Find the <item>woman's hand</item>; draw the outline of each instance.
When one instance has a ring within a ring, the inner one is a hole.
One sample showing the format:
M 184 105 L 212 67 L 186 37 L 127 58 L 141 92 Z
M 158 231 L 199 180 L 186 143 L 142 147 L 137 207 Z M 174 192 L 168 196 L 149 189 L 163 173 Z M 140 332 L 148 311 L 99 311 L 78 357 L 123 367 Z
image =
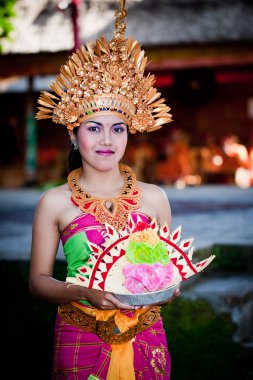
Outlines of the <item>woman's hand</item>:
M 100 310 L 107 310 L 120 309 L 133 310 L 150 307 L 155 306 L 164 306 L 171 302 L 180 295 L 180 284 L 179 284 L 172 297 L 171 297 L 164 301 L 150 305 L 140 305 L 136 306 L 125 304 L 119 301 L 112 293 L 95 289 L 91 289 L 77 285 L 73 284 L 68 284 L 67 288 L 72 287 L 79 289 L 79 293 L 78 298 L 81 300 L 86 300 L 92 305 L 96 308 Z
M 111 293 L 110 292 L 102 291 L 95 289 L 90 289 L 86 288 L 85 295 L 85 299 L 91 303 L 92 305 L 98 309 L 103 310 L 124 309 L 136 309 L 134 306 L 128 305 L 121 302 Z

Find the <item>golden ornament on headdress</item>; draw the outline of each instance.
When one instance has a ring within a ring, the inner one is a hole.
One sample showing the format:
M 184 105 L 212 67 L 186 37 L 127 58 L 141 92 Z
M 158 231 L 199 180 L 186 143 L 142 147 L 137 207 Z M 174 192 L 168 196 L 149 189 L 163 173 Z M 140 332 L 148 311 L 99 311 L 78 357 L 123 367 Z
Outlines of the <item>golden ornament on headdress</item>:
M 103 35 L 94 44 L 88 43 L 86 47 L 82 47 L 70 56 L 69 60 L 60 68 L 60 73 L 50 87 L 54 94 L 46 91 L 41 92 L 38 102 L 40 106 L 35 118 L 40 119 L 52 118 L 55 123 L 63 124 L 71 130 L 83 122 L 96 116 L 108 113 L 122 117 L 127 124 L 131 133 L 148 131 L 149 132 L 158 129 L 163 125 L 172 121 L 172 117 L 169 113 L 170 109 L 164 102 L 165 100 L 154 86 L 155 76 L 150 74 L 143 76 L 147 63 L 147 58 L 138 41 L 124 37 L 126 26 L 126 20 L 127 12 L 124 7 L 125 1 L 121 0 L 119 9 L 115 13 L 115 27 L 112 40 L 108 43 Z

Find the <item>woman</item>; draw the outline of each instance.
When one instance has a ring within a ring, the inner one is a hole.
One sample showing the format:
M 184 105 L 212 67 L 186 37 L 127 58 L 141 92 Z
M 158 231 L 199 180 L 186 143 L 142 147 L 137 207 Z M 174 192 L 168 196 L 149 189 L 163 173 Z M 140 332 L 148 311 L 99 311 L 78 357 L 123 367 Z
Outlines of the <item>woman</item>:
M 120 10 L 116 12 L 115 36 L 109 44 L 102 38 L 94 46 L 78 50 L 61 69 L 61 73 L 51 87 L 57 95 L 44 92 L 39 99 L 41 106 L 36 118 L 52 117 L 53 121 L 67 126 L 73 152 L 78 159 L 78 168 L 71 166 L 67 184 L 47 190 L 39 201 L 34 217 L 30 269 L 30 290 L 32 295 L 60 305 L 56 319 L 53 370 L 53 379 L 129 379 L 170 379 L 170 358 L 161 318 L 159 305 L 134 307 L 122 303 L 111 293 L 65 281 L 59 281 L 53 277 L 53 269 L 59 243 L 61 239 L 68 265 L 68 278 L 75 276 L 79 269 L 87 263 L 92 253 L 86 241 L 100 245 L 104 242 L 103 231 L 106 222 L 119 230 L 127 225 L 130 215 L 136 222 L 137 216 L 147 223 L 155 216 L 159 224 L 167 223 L 170 227 L 171 217 L 170 206 L 165 192 L 155 185 L 138 182 L 132 169 L 121 163 L 127 144 L 128 132 L 151 131 L 170 121 L 169 109 L 152 86 L 154 79 L 150 77 L 144 77 L 145 59 L 135 41 L 123 38 L 126 12 L 122 1 Z M 180 294 L 178 289 L 173 298 Z

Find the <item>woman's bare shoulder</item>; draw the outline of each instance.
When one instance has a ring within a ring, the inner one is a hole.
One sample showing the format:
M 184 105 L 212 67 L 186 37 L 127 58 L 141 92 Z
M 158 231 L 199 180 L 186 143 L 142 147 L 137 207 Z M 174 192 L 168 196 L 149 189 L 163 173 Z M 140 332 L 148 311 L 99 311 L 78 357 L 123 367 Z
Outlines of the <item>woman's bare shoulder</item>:
M 149 183 L 142 182 L 138 181 L 137 183 L 139 187 L 142 191 L 144 197 L 148 197 L 150 200 L 154 199 L 158 197 L 160 201 L 161 200 L 163 199 L 167 201 L 168 201 L 168 198 L 166 193 L 165 190 L 157 185 Z
M 48 200 L 60 197 L 60 198 L 65 197 L 66 197 L 70 190 L 67 183 L 64 183 L 64 184 L 54 187 L 51 188 L 42 193 L 41 199 L 48 199 Z
M 51 209 L 52 206 L 54 210 L 56 210 L 62 208 L 62 205 L 69 199 L 70 195 L 70 190 L 67 183 L 65 183 L 65 184 L 51 188 L 45 191 L 41 196 L 38 203 L 37 208 L 43 207 L 44 208 Z
M 79 210 L 71 201 L 71 195 L 72 193 L 67 183 L 62 185 L 52 188 L 44 192 L 41 197 L 39 201 L 35 212 L 35 216 L 34 220 L 37 222 L 38 220 L 48 224 L 49 225 L 53 223 L 55 226 L 57 225 L 58 230 L 61 231 L 76 217 L 81 214 Z

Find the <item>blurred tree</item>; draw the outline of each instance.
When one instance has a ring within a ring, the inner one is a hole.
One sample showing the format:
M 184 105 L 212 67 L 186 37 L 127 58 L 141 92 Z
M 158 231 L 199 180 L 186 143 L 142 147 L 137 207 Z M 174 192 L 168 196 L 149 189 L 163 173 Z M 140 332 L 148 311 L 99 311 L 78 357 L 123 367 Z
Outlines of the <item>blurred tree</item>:
M 10 32 L 14 29 L 12 24 L 11 19 L 16 16 L 14 9 L 16 2 L 16 0 L 0 0 L 0 53 L 2 53 L 2 43 L 3 39 L 10 39 Z

